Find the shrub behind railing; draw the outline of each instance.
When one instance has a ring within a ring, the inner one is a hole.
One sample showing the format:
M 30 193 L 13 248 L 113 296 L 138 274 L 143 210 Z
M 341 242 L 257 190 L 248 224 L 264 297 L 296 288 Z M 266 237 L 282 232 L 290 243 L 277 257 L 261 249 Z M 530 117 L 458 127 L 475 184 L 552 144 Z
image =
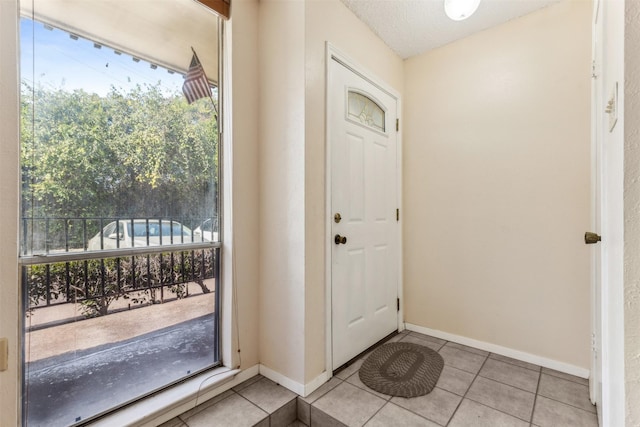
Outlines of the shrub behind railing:
M 199 285 L 203 293 L 211 292 L 204 280 L 215 277 L 218 248 L 213 248 L 120 257 L 31 265 L 23 267 L 23 278 L 28 290 L 28 312 L 48 306 L 72 303 L 80 303 L 84 317 L 96 317 L 108 314 L 110 305 L 120 298 L 127 299 L 135 305 L 145 305 L 165 302 L 164 290 L 168 290 L 176 299 L 188 297 L 188 283 L 192 282 Z

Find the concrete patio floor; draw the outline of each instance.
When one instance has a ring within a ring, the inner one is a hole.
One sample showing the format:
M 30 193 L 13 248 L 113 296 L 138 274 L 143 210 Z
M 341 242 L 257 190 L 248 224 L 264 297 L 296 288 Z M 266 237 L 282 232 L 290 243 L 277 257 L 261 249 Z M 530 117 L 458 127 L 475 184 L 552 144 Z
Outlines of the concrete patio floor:
M 25 334 L 25 362 L 30 362 L 74 351 L 86 349 L 105 344 L 119 342 L 214 312 L 215 300 L 215 293 L 202 294 L 192 291 L 190 297 L 118 312 L 105 316 L 80 320 L 65 324 L 32 331 Z M 47 311 L 43 314 L 37 313 L 26 320 L 26 327 L 38 325 L 38 320 L 44 319 L 48 321 L 82 316 L 78 304 L 66 304 L 37 310 Z
M 25 386 L 26 418 L 27 426 L 69 426 L 137 398 L 214 364 L 217 351 L 214 330 L 214 292 L 121 312 L 34 331 L 27 334 L 25 353 L 31 362 L 25 365 L 26 388 Z

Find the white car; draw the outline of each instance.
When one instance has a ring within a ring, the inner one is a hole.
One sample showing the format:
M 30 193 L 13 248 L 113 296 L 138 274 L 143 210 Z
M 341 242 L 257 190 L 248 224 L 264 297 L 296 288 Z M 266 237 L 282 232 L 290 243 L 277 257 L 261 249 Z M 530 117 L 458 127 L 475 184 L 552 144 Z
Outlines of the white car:
M 210 218 L 206 220 L 196 228 L 194 230 L 194 241 L 198 242 L 203 241 L 219 241 L 218 235 L 219 237 L 218 231 L 213 230 L 218 227 L 214 227 L 214 220 Z
M 192 230 L 176 221 L 152 219 L 135 219 L 133 220 L 120 220 L 111 222 L 93 237 L 88 242 L 87 249 L 92 250 L 125 248 L 178 244 L 192 242 Z

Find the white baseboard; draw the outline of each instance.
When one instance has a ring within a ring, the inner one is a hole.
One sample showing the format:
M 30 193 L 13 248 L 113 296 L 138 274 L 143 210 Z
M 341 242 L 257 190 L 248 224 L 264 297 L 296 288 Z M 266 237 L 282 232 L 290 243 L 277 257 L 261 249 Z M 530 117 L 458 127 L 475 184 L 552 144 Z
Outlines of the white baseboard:
M 329 373 L 326 371 L 320 374 L 320 375 L 310 382 L 305 385 L 305 394 L 301 397 L 306 397 L 308 396 L 324 384 L 329 380 Z
M 299 395 L 303 395 L 305 391 L 304 385 L 293 380 L 280 373 L 273 370 L 261 364 L 259 366 L 259 373 L 280 385 L 286 388 Z
M 420 333 L 460 344 L 465 345 L 522 361 L 530 363 L 579 377 L 588 379 L 590 375 L 590 371 L 584 368 L 536 355 L 513 349 L 469 338 L 445 332 L 424 327 L 408 323 L 404 324 L 408 330 Z
M 329 377 L 327 372 L 324 372 L 307 384 L 302 384 L 295 381 L 278 372 L 275 371 L 263 365 L 259 365 L 259 373 L 280 385 L 299 395 L 299 396 L 306 397 L 321 386 L 328 381 Z

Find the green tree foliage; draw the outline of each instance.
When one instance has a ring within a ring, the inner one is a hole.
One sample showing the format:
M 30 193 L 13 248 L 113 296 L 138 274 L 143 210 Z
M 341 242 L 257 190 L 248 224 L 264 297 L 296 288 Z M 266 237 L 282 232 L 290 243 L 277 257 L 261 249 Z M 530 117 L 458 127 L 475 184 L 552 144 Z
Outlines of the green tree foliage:
M 127 92 L 113 88 L 107 96 L 101 96 L 80 90 L 70 92 L 60 89 L 49 89 L 23 84 L 22 103 L 22 127 L 23 217 L 151 217 L 204 219 L 213 216 L 217 186 L 217 126 L 211 101 L 204 99 L 189 105 L 181 94 L 168 94 L 158 85 L 139 86 Z
M 21 109 L 22 217 L 41 219 L 26 220 L 24 233 L 32 241 L 26 246 L 41 247 L 45 237 L 50 248 L 61 249 L 65 243 L 73 248 L 83 248 L 87 238 L 99 231 L 109 220 L 101 222 L 95 218 L 178 218 L 187 226 L 194 227 L 203 220 L 215 216 L 218 169 L 218 148 L 217 125 L 211 100 L 204 99 L 189 105 L 181 93 L 167 94 L 160 85 L 138 86 L 127 92 L 114 88 L 104 97 L 81 90 L 69 91 L 30 86 L 23 83 Z M 118 258 L 35 265 L 25 270 L 30 310 L 49 303 L 80 302 L 87 317 L 106 315 L 111 302 L 124 297 L 137 305 L 160 302 L 158 296 L 164 288 L 179 298 L 186 297 L 186 282 L 199 283 L 203 293 L 210 292 L 203 279 L 213 277 L 213 251 L 201 251 L 201 258 L 191 252 L 179 253 L 179 261 L 175 261 L 175 254 L 142 255 L 135 258 Z

